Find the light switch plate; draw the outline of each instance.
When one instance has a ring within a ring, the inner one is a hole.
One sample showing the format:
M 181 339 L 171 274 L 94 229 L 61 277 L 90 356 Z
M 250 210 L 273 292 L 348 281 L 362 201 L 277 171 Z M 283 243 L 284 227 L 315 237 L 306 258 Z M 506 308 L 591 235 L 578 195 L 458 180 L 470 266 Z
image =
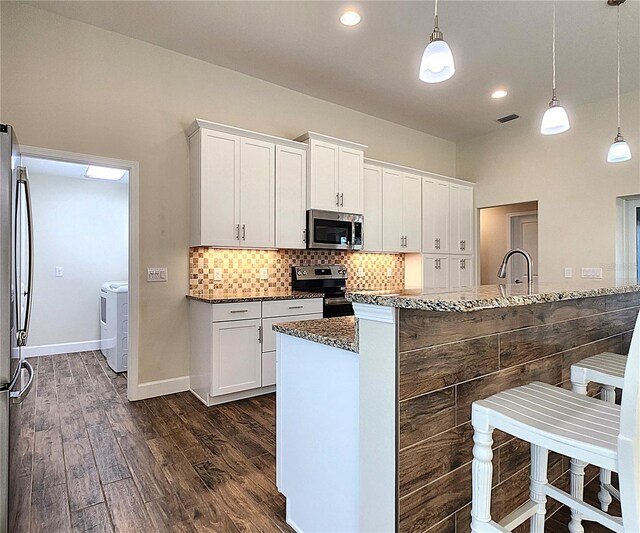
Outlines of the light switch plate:
M 64 273 L 64 270 L 62 266 L 56 266 L 55 269 L 55 276 L 58 277 L 63 277 Z
M 573 275 L 572 267 L 565 267 L 564 270 L 564 278 L 566 279 L 570 279 L 574 276 Z
M 390 266 L 387 270 L 386 274 L 388 278 L 391 278 L 393 275 L 393 270 Z
M 357 276 L 360 277 L 364 277 L 364 268 L 362 267 L 358 267 L 357 272 Z
M 587 268 L 583 267 L 581 270 L 581 277 L 584 279 L 602 279 L 603 273 L 602 268 L 591 267 Z
M 222 270 L 222 268 L 214 268 L 214 281 L 222 281 L 223 277 Z
M 168 272 L 166 267 L 148 267 L 147 270 L 147 282 L 166 282 L 168 279 Z
M 260 268 L 260 280 L 268 280 L 269 275 L 268 272 L 268 268 Z

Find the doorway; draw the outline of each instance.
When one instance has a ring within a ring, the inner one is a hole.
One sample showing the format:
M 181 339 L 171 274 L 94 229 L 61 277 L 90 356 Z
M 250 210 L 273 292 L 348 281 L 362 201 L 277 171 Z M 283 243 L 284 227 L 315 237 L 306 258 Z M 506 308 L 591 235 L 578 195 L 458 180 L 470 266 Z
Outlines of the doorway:
M 57 354 L 73 354 L 93 352 L 106 367 L 117 371 L 129 400 L 138 399 L 138 255 L 138 163 L 26 146 L 21 146 L 22 161 L 30 174 L 34 204 L 35 247 L 34 312 L 32 316 L 33 337 L 28 343 L 27 357 L 46 355 L 55 358 Z M 105 287 L 114 309 L 109 329 L 105 330 Z M 111 355 L 116 365 L 109 365 L 103 352 Z
M 618 199 L 618 216 L 616 246 L 616 280 L 622 282 L 632 282 L 637 283 L 640 278 L 640 196 L 635 195 Z
M 497 274 L 504 256 L 509 249 L 518 248 L 526 250 L 532 258 L 533 268 L 533 279 L 537 280 L 538 266 L 538 201 L 525 202 L 484 208 L 479 209 L 479 278 L 482 285 L 490 285 L 508 283 L 527 283 L 526 263 L 521 255 L 516 255 L 512 257 L 507 273 L 507 279 L 498 278 Z

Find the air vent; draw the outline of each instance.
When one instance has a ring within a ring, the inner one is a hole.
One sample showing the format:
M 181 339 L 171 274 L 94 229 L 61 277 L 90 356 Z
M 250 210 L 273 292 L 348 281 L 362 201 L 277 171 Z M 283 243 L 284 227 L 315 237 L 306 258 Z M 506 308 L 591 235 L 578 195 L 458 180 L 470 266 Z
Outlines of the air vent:
M 519 115 L 518 115 L 514 113 L 514 114 L 507 115 L 499 118 L 498 117 L 497 122 L 501 123 L 505 123 L 520 118 Z

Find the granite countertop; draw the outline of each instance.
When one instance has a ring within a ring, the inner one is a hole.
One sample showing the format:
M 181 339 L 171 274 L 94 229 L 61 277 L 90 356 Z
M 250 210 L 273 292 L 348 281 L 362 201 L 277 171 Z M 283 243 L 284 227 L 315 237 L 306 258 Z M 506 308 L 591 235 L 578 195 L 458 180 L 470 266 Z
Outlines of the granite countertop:
M 193 291 L 188 294 L 187 298 L 194 300 L 212 304 L 225 303 L 255 302 L 260 301 L 298 299 L 323 298 L 323 293 L 303 292 L 293 291 L 289 289 L 257 289 L 259 290 L 243 291 L 211 290 L 212 291 Z
M 594 280 L 559 283 L 536 283 L 530 291 L 527 284 L 487 285 L 457 290 L 406 290 L 398 292 L 382 291 L 347 291 L 346 299 L 354 303 L 369 304 L 400 308 L 447 312 L 469 312 L 485 309 L 525 305 L 633 292 L 640 292 L 640 285 L 633 283 L 622 283 L 595 281 Z
M 337 317 L 295 322 L 281 323 L 274 324 L 272 327 L 274 331 L 297 337 L 333 347 L 342 349 L 358 353 L 358 344 L 356 322 L 353 316 Z

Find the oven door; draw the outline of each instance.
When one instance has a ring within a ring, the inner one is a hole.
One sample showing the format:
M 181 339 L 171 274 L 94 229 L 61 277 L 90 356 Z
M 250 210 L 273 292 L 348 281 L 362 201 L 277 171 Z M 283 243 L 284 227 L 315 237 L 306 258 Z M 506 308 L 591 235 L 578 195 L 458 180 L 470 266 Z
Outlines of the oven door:
M 313 210 L 308 210 L 308 248 L 319 249 L 358 250 L 362 248 L 363 240 L 363 216 L 359 215 Z
M 324 300 L 323 317 L 326 318 L 342 316 L 350 316 L 354 315 L 353 307 L 351 303 L 346 300 L 343 296 L 325 296 Z

